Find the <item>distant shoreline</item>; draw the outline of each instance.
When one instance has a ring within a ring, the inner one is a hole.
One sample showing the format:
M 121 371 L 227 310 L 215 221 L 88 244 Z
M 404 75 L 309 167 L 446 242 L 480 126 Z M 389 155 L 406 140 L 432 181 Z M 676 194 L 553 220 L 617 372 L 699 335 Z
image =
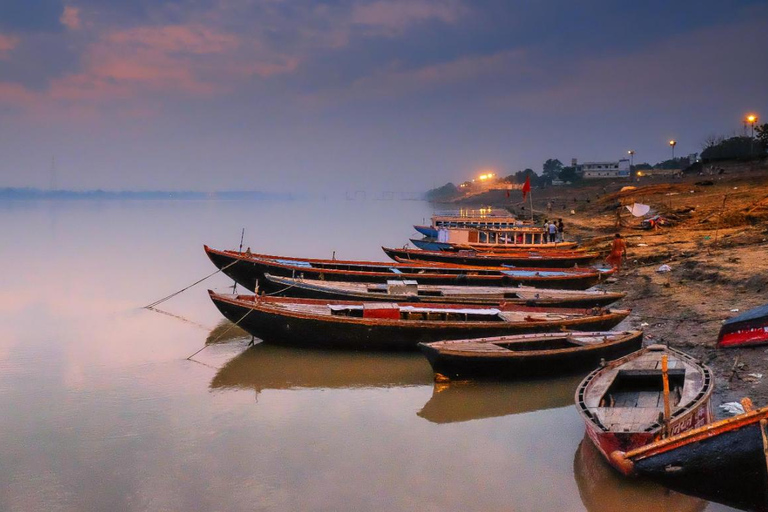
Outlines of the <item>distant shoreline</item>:
M 296 198 L 291 194 L 268 193 L 257 191 L 228 191 L 206 192 L 182 191 L 115 191 L 93 190 L 83 191 L 61 190 L 44 190 L 33 188 L 0 188 L 0 200 L 150 200 L 292 200 Z

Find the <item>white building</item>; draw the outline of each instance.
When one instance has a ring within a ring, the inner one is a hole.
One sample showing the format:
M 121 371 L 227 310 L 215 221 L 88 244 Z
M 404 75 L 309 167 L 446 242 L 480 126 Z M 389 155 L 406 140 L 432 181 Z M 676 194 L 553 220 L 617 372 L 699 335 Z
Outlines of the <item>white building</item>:
M 630 178 L 630 159 L 620 159 L 619 161 L 607 162 L 586 162 L 580 165 L 579 169 L 584 179 L 620 178 Z

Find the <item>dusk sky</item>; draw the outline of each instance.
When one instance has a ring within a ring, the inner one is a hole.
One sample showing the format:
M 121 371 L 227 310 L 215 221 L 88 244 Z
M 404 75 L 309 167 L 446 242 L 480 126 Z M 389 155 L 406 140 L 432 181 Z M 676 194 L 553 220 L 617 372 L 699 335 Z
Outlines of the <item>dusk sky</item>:
M 504 175 L 529 167 L 539 172 L 544 159 L 616 160 L 634 148 L 636 162 L 655 162 L 670 157 L 669 138 L 678 139 L 677 156 L 700 151 L 706 136 L 741 134 L 743 116 L 751 111 L 768 120 L 768 1 L 661 1 L 343 0 L 0 0 L 0 187 L 51 186 L 51 157 L 56 157 L 56 187 L 74 189 L 256 190 L 304 193 L 335 190 L 420 191 L 451 181 L 460 182 L 487 168 Z

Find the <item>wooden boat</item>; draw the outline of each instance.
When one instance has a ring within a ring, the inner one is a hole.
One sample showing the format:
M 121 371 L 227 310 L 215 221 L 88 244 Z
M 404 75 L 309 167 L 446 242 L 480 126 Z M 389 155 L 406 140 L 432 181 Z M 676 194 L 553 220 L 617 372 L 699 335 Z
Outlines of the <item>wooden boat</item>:
M 627 452 L 614 452 L 611 457 L 625 474 L 644 477 L 676 490 L 734 506 L 764 510 L 768 509 L 768 406 L 754 411 L 750 399 L 743 399 L 744 413 L 669 437 Z
M 685 431 L 703 426 L 711 421 L 710 399 L 713 388 L 713 377 L 709 368 L 686 354 L 660 345 L 652 345 L 644 349 L 611 362 L 593 371 L 580 385 L 575 395 L 577 407 L 585 422 L 587 434 L 609 463 L 623 472 L 622 464 L 611 455 L 615 452 L 628 452 L 659 440 L 665 435 L 676 435 Z M 663 363 L 666 358 L 668 368 L 666 373 L 669 392 L 665 401 Z
M 374 301 L 396 301 L 434 303 L 472 304 L 499 305 L 503 303 L 510 305 L 521 305 L 541 307 L 567 307 L 584 308 L 608 306 L 626 296 L 625 292 L 610 292 L 602 290 L 563 290 L 528 287 L 499 287 L 432 285 L 422 285 L 415 281 L 393 279 L 383 283 L 371 283 L 313 280 L 276 276 L 266 273 L 263 278 L 271 284 L 267 288 L 279 290 L 276 295 L 320 299 Z
M 628 316 L 628 310 L 589 310 L 532 308 L 513 306 L 494 308 L 457 305 L 426 305 L 417 303 L 372 303 L 254 296 L 250 295 L 221 295 L 209 290 L 211 299 L 224 316 L 258 338 L 270 343 L 318 348 L 369 350 L 415 350 L 418 343 L 447 339 L 460 339 L 470 336 L 491 336 L 516 333 L 557 331 L 564 328 L 577 329 L 609 329 Z
M 768 343 L 768 305 L 764 305 L 729 319 L 723 324 L 719 333 L 717 344 L 719 348 L 739 347 L 759 345 Z
M 423 284 L 450 285 L 511 286 L 522 284 L 541 288 L 588 289 L 616 270 L 580 269 L 554 269 L 489 267 L 476 267 L 427 262 L 407 264 L 399 263 L 332 260 L 298 258 L 215 250 L 205 246 L 205 250 L 212 262 L 228 276 L 251 291 L 258 288 L 269 293 L 276 292 L 264 278 L 264 274 L 334 281 L 385 282 L 394 278 L 417 281 Z
M 422 239 L 410 239 L 411 243 L 419 249 L 436 251 L 437 250 L 445 250 L 470 249 L 488 251 L 495 251 L 507 249 L 566 250 L 574 249 L 578 246 L 578 242 L 568 241 L 551 243 L 545 240 L 543 228 L 526 227 L 505 232 L 481 233 L 476 230 L 456 230 L 467 233 L 454 236 L 452 242 L 450 236 L 444 241 L 439 238 L 426 237 Z M 512 243 L 513 238 L 518 243 Z
M 473 378 L 480 379 L 513 380 L 525 377 L 562 374 L 595 367 L 603 360 L 611 360 L 641 349 L 643 335 L 642 331 L 622 332 L 571 332 L 531 334 L 421 343 L 419 347 L 432 367 L 437 379 L 447 378 L 451 380 Z
M 570 375 L 556 378 L 529 380 L 523 380 L 512 382 L 476 381 L 455 381 L 448 383 L 434 383 L 431 397 L 416 415 L 435 424 L 459 423 L 473 420 L 508 416 L 565 407 L 572 402 L 574 390 L 582 378 Z M 424 363 L 430 376 L 428 364 Z
M 393 260 L 400 263 L 416 261 L 426 261 L 477 266 L 534 266 L 538 268 L 564 268 L 573 267 L 578 265 L 585 266 L 599 259 L 599 254 L 595 252 L 575 251 L 548 251 L 528 250 L 493 252 L 480 252 L 472 250 L 442 251 L 415 250 L 404 248 L 394 248 L 382 247 L 383 251 Z
M 549 249 L 556 248 L 571 248 L 576 246 L 577 242 L 568 242 L 550 243 L 548 234 L 542 226 L 534 226 L 530 222 L 519 219 L 506 213 L 484 208 L 479 210 L 463 210 L 457 213 L 437 214 L 433 216 L 431 226 L 414 225 L 415 229 L 427 237 L 422 240 L 412 240 L 417 247 L 424 248 L 420 244 L 429 245 L 429 250 L 441 250 L 461 246 L 477 248 L 497 248 L 504 247 Z

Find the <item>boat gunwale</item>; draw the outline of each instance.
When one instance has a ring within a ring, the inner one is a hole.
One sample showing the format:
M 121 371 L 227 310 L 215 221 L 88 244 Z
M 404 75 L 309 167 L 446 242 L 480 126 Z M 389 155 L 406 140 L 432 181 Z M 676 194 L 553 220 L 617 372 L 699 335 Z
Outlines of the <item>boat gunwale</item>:
M 442 356 L 465 357 L 506 358 L 524 357 L 535 355 L 566 355 L 573 352 L 587 352 L 630 342 L 643 335 L 643 331 L 637 330 L 633 331 L 601 331 L 583 332 L 579 331 L 550 333 L 539 333 L 501 336 L 485 338 L 440 341 L 428 343 L 420 343 L 420 345 L 436 351 Z M 556 349 L 516 351 L 510 350 L 504 351 L 490 350 L 486 351 L 480 350 L 469 352 L 461 349 L 443 348 L 447 346 L 461 344 L 493 345 L 506 338 L 526 338 L 519 341 L 527 341 L 527 339 L 567 337 L 574 333 L 581 336 L 614 334 L 621 335 L 616 339 L 599 343 Z
M 686 444 L 702 441 L 723 433 L 747 427 L 759 422 L 763 419 L 768 419 L 768 406 L 746 412 L 733 417 L 723 419 L 665 438 L 658 440 L 646 445 L 627 452 L 616 454 L 622 458 L 629 460 L 640 460 L 670 451 Z
M 217 293 L 209 289 L 209 295 L 214 302 L 218 300 L 238 307 L 287 317 L 343 324 L 352 324 L 374 326 L 401 326 L 431 328 L 435 329 L 452 328 L 472 329 L 482 327 L 510 325 L 526 325 L 525 321 L 458 321 L 436 320 L 415 320 L 353 317 L 332 315 L 320 315 L 315 313 L 298 311 L 267 305 L 257 300 L 246 301 Z M 545 320 L 529 322 L 535 326 L 558 325 L 578 325 L 591 322 L 599 318 L 607 320 L 618 319 L 622 320 L 630 314 L 630 310 L 614 310 L 606 309 L 603 315 L 585 315 L 571 319 L 559 320 Z M 281 299 L 288 303 L 295 302 L 311 301 L 328 304 L 329 301 L 313 299 L 301 299 L 282 297 L 270 297 L 270 300 Z M 330 301 L 336 304 L 350 303 L 355 306 L 359 301 Z M 401 305 L 409 305 L 419 307 L 425 306 L 419 303 L 397 303 Z M 553 308 L 525 308 L 529 309 L 544 309 L 548 312 L 553 312 Z M 466 305 L 455 305 L 457 309 L 466 309 Z M 481 309 L 499 309 L 497 308 L 477 308 Z
M 497 293 L 459 294 L 455 295 L 457 299 L 468 298 L 498 299 L 502 302 L 518 300 L 524 301 L 556 299 L 570 299 L 583 297 L 616 298 L 616 301 L 626 297 L 627 293 L 604 290 L 579 290 L 548 288 L 538 288 L 527 286 L 494 287 L 477 285 L 455 286 L 455 288 L 468 289 L 486 289 Z M 385 294 L 379 295 L 373 292 L 356 289 L 376 284 L 382 285 L 385 283 L 380 283 L 360 281 L 326 281 L 318 279 L 305 279 L 296 277 L 278 276 L 265 271 L 264 278 L 272 283 L 287 286 L 293 286 L 312 291 L 331 291 L 341 293 L 358 294 L 365 297 L 374 296 L 379 297 L 383 300 L 401 296 L 407 301 L 408 297 L 427 298 L 431 296 Z M 512 290 L 540 294 L 549 290 L 558 294 L 546 295 L 537 299 L 521 297 L 516 298 L 494 297 L 504 293 L 514 293 Z M 416 286 L 423 287 L 425 291 L 435 288 L 449 287 L 453 285 L 418 284 Z M 435 297 L 449 299 L 453 298 L 452 294 Z M 404 280 L 396 278 L 392 280 L 400 281 Z
M 616 368 L 643 355 L 652 349 L 648 346 L 630 354 L 609 362 L 605 365 L 597 368 L 584 378 L 577 388 L 575 394 L 575 401 L 580 415 L 591 425 L 604 433 L 611 433 L 616 431 L 606 428 L 600 421 L 589 409 L 584 402 L 586 390 L 589 386 L 600 373 Z M 710 398 L 714 388 L 714 377 L 711 370 L 708 366 L 685 353 L 674 348 L 664 347 L 663 351 L 672 353 L 677 357 L 685 360 L 694 367 L 699 369 L 704 377 L 702 388 L 690 402 L 683 407 L 679 407 L 671 413 L 669 420 L 671 421 L 688 413 L 694 411 Z M 657 433 L 663 426 L 658 422 L 654 422 L 642 431 L 625 432 L 616 432 L 623 434 L 634 433 Z

